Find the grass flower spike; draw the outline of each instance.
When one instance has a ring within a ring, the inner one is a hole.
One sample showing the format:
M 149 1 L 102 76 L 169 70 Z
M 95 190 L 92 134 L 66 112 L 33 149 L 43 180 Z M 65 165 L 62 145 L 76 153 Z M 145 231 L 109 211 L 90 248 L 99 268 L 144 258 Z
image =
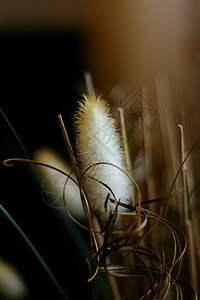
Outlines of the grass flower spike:
M 123 149 L 119 134 L 118 134 L 115 121 L 111 115 L 108 103 L 99 96 L 94 95 L 90 96 L 84 96 L 84 100 L 80 101 L 78 110 L 75 116 L 76 140 L 77 154 L 80 165 L 81 172 L 83 172 L 91 165 L 104 162 L 112 164 L 124 170 L 126 169 Z M 107 213 L 104 206 L 106 198 L 109 192 L 108 188 L 103 184 L 106 184 L 113 192 L 117 200 L 121 199 L 122 202 L 129 203 L 131 202 L 132 194 L 132 189 L 129 178 L 121 171 L 112 165 L 106 164 L 100 164 L 89 169 L 84 177 L 83 186 L 88 198 L 91 211 L 97 216 L 102 226 L 107 220 Z

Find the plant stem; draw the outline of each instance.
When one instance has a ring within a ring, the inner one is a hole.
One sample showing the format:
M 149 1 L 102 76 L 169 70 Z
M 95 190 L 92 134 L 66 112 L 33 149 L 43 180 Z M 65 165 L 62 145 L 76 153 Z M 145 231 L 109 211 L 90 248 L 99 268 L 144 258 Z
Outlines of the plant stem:
M 95 93 L 93 82 L 91 73 L 87 71 L 84 75 L 85 77 L 86 86 L 88 95 L 91 96 Z
M 58 117 L 58 120 L 60 125 L 64 140 L 65 140 L 67 147 L 68 151 L 71 161 L 72 164 L 74 168 L 75 173 L 78 180 L 79 182 L 80 178 L 80 173 L 74 152 L 71 145 L 66 129 L 61 115 L 60 114 L 56 117 Z
M 24 240 L 39 262 L 47 274 L 58 291 L 62 297 L 62 299 L 68 300 L 68 299 L 65 293 L 60 285 L 47 265 L 39 253 L 31 242 L 27 236 L 15 221 L 8 212 L 4 209 L 2 205 L 0 203 L 0 209 L 1 211 L 12 224 Z

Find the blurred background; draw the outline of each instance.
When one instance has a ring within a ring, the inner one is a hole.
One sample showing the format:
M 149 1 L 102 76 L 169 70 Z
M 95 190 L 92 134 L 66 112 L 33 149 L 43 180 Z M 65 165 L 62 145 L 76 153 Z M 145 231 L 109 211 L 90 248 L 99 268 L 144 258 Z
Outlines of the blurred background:
M 133 173 L 141 188 L 144 199 L 166 196 L 169 190 L 182 159 L 199 137 L 200 127 L 199 117 L 200 109 L 199 97 L 200 93 L 200 2 L 196 0 L 154 0 L 80 1 L 58 0 L 40 1 L 31 0 L 5 1 L 1 0 L 0 5 L 0 74 L 1 108 L 20 138 L 29 156 L 33 157 L 36 150 L 45 146 L 55 150 L 69 162 L 66 148 L 57 119 L 58 113 L 62 115 L 73 146 L 74 135 L 72 127 L 73 117 L 78 101 L 86 90 L 84 71 L 91 71 L 96 92 L 101 94 L 110 101 L 113 113 L 117 118 L 117 109 L 120 105 L 124 108 Z M 1 202 L 17 221 L 46 258 L 70 297 L 76 297 L 79 291 L 90 294 L 85 277 L 87 267 L 79 252 L 74 254 L 73 240 L 60 229 L 60 225 L 54 222 L 55 215 L 42 199 L 40 184 L 30 168 L 19 166 L 15 168 L 7 168 L 1 164 Z M 15 299 L 34 299 L 54 294 L 58 297 L 25 245 L 5 217 L 1 214 L 1 238 L 0 257 L 18 270 L 26 288 L 22 294 L 10 295 L 2 289 L 2 298 Z M 188 163 L 188 173 L 187 194 L 192 202 L 188 206 L 188 218 L 192 223 L 194 237 L 196 270 L 193 275 L 197 277 L 199 266 L 199 250 L 200 244 L 198 236 L 200 213 L 200 193 L 198 176 L 200 163 L 199 155 L 200 145 L 196 146 Z M 25 157 L 23 152 L 2 113 L 0 119 L 0 161 L 10 157 Z M 171 219 L 183 224 L 185 206 L 178 198 L 171 206 Z M 181 140 L 178 124 L 182 124 L 184 129 L 184 154 L 181 159 Z M 179 191 L 183 187 L 180 179 L 175 187 Z M 81 262 L 81 272 L 77 272 L 77 261 Z M 75 289 L 77 282 L 81 290 Z M 68 280 L 67 274 L 72 274 Z

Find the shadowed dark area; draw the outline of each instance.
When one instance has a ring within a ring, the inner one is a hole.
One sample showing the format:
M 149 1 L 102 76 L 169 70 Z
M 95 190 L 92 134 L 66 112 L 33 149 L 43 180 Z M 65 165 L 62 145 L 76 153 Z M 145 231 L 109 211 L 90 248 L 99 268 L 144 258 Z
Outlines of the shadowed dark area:
M 77 92 L 77 87 L 82 80 L 83 69 L 81 55 L 82 40 L 80 33 L 71 31 L 21 31 L 16 32 L 8 31 L 0 33 L 0 45 L 1 67 L 0 73 L 1 91 L 1 108 L 21 140 L 30 158 L 33 151 L 39 146 L 43 145 L 52 147 L 59 151 L 68 159 L 65 143 L 62 137 L 57 118 L 57 113 L 62 115 L 71 137 L 71 124 L 76 102 L 80 97 Z M 8 211 L 27 235 L 45 260 L 70 299 L 78 298 L 81 293 L 91 298 L 86 278 L 87 270 L 86 264 L 77 251 L 69 232 L 59 223 L 53 210 L 45 202 L 42 196 L 41 187 L 31 167 L 19 164 L 12 168 L 3 167 L 3 160 L 10 157 L 26 157 L 4 117 L 0 114 L 0 145 L 1 151 L 0 155 L 1 185 L 1 203 Z M 3 214 L 1 213 L 0 223 L 1 229 L 1 244 L 0 255 L 13 263 L 22 274 L 30 290 L 29 299 L 46 299 L 50 297 L 54 299 L 59 299 L 59 295 L 29 248 Z

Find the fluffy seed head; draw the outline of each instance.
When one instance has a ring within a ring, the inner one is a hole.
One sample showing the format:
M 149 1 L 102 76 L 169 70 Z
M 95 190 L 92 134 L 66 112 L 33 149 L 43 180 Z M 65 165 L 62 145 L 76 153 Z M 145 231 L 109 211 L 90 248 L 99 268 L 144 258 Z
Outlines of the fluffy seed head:
M 78 159 L 80 163 L 80 167 L 82 172 L 92 165 L 96 163 L 104 162 L 113 164 L 124 170 L 125 170 L 124 153 L 114 118 L 111 115 L 108 103 L 99 96 L 93 95 L 92 97 L 84 96 L 83 100 L 80 101 L 78 110 L 75 116 L 76 142 Z M 110 187 L 119 201 L 119 197 L 123 203 L 130 202 L 132 195 L 132 189 L 128 177 L 120 170 L 110 165 L 101 164 L 89 169 L 89 170 L 84 177 L 83 186 L 88 198 L 91 211 L 98 217 L 101 223 L 105 223 L 107 219 L 107 214 L 104 207 L 105 201 L 109 190 L 97 181 L 101 181 Z

